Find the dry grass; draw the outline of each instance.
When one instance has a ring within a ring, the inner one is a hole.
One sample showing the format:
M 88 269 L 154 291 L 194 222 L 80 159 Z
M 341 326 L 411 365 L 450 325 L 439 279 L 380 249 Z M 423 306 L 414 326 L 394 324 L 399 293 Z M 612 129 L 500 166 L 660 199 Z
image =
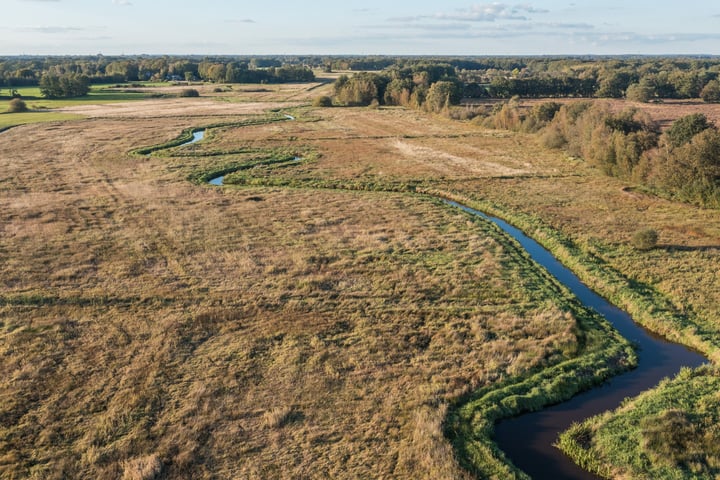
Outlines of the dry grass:
M 576 345 L 574 318 L 556 307 L 551 294 L 525 275 L 528 266 L 510 253 L 492 230 L 432 201 L 397 194 L 273 189 L 220 190 L 187 182 L 186 174 L 210 158 L 135 157 L 125 154 L 134 147 L 166 141 L 188 125 L 188 117 L 106 118 L 59 125 L 18 127 L 4 133 L 0 153 L 4 175 L 0 187 L 2 242 L 0 321 L 0 476 L 10 478 L 328 478 L 457 478 L 463 475 L 441 430 L 447 403 L 472 389 L 564 358 Z M 318 123 L 253 127 L 258 145 L 287 145 L 275 129 L 318 128 Z M 343 175 L 339 156 L 311 166 L 318 175 Z M 216 121 L 215 110 L 196 111 L 193 124 Z M 244 142 L 242 129 L 228 129 L 226 134 Z
M 305 115 L 317 120 L 220 129 L 192 148 L 198 156 L 129 156 L 130 149 L 165 142 L 187 127 L 207 125 L 281 105 L 294 106 L 324 90 L 282 86 L 259 92 L 238 91 L 233 98 L 156 100 L 82 111 L 97 118 L 78 123 L 18 127 L 1 134 L 0 237 L 2 297 L 0 308 L 0 476 L 11 478 L 219 478 L 458 478 L 464 476 L 441 430 L 448 403 L 469 391 L 576 354 L 575 318 L 558 308 L 553 296 L 493 230 L 430 200 L 399 194 L 275 188 L 216 189 L 186 181 L 190 172 L 229 164 L 237 155 L 203 157 L 203 153 L 251 148 L 319 151 L 319 158 L 276 174 L 298 178 L 388 182 L 420 181 L 429 186 L 493 200 L 535 215 L 633 277 L 652 283 L 681 307 L 719 319 L 716 273 L 720 226 L 715 214 L 643 196 L 629 196 L 620 183 L 536 146 L 532 137 L 498 132 L 402 109 L 322 109 Z M 656 229 L 665 248 L 640 255 L 624 246 L 639 224 Z

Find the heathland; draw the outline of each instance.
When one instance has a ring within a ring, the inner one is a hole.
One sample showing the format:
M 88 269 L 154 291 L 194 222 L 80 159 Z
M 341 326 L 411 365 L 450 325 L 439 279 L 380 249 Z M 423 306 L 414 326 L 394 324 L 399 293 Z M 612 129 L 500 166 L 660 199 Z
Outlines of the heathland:
M 310 107 L 312 99 L 332 92 L 332 85 L 321 83 L 198 88 L 200 98 L 145 98 L 134 102 L 66 104 L 52 113 L 71 116 L 47 123 L 16 126 L 0 134 L 2 254 L 0 312 L 0 476 L 10 478 L 382 478 L 456 478 L 482 474 L 512 475 L 486 444 L 475 459 L 462 454 L 462 441 L 448 431 L 448 419 L 473 392 L 501 390 L 523 379 L 574 363 L 594 380 L 635 361 L 628 348 L 593 314 L 584 310 L 496 229 L 442 203 L 428 193 L 454 198 L 510 219 L 553 250 L 595 288 L 655 330 L 718 357 L 720 302 L 717 268 L 720 252 L 720 219 L 716 211 L 657 197 L 622 178 L 609 177 L 589 162 L 543 146 L 538 135 L 497 129 L 405 107 Z M 673 380 L 688 385 L 680 413 L 666 412 L 661 402 L 627 403 L 625 411 L 651 410 L 671 427 L 678 423 L 697 452 L 690 461 L 642 425 L 638 456 L 673 462 L 668 468 L 711 475 L 717 467 L 712 431 L 700 440 L 687 426 L 701 411 L 707 424 L 717 413 L 710 407 L 715 371 L 711 367 Z M 642 227 L 658 232 L 658 247 L 639 251 L 631 240 Z M 192 128 L 206 128 L 204 141 L 179 148 L 173 139 Z M 646 111 L 664 121 L 684 115 L 669 104 Z M 579 448 L 593 448 L 591 432 L 602 428 L 588 425 Z M 225 187 L 208 186 L 203 180 L 227 172 Z M 655 394 L 670 399 L 674 384 L 667 382 Z M 714 105 L 703 105 L 708 118 L 718 118 Z M 500 398 L 497 404 L 509 414 L 516 408 Z M 549 389 L 540 402 L 564 395 Z M 151 87 L 138 92 L 166 92 L 165 87 Z

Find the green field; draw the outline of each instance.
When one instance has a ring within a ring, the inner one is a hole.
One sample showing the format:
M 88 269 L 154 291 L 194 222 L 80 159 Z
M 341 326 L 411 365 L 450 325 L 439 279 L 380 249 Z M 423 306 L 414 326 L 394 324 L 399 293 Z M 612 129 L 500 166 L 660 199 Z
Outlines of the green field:
M 142 100 L 149 96 L 145 93 L 109 89 L 110 85 L 93 85 L 89 94 L 86 96 L 74 98 L 50 99 L 43 97 L 39 87 L 20 87 L 16 89 L 30 109 L 51 109 L 84 104 L 102 104 L 135 100 Z M 1 91 L 0 100 L 9 101 L 8 92 L 7 88 Z
M 85 105 L 104 104 L 147 99 L 149 94 L 108 89 L 109 85 L 94 85 L 87 96 L 63 99 L 48 99 L 43 97 L 39 87 L 21 87 L 16 89 L 31 111 L 20 113 L 6 113 L 10 98 L 5 95 L 0 95 L 0 129 L 26 124 L 48 122 L 76 120 L 86 118 L 82 115 L 49 111 L 50 110 L 79 105 Z M 7 94 L 9 90 L 3 89 L 0 94 Z
M 20 125 L 36 123 L 63 121 L 78 120 L 86 117 L 82 115 L 69 113 L 45 112 L 26 112 L 22 113 L 6 113 L 0 114 L 0 129 L 4 129 L 10 127 Z

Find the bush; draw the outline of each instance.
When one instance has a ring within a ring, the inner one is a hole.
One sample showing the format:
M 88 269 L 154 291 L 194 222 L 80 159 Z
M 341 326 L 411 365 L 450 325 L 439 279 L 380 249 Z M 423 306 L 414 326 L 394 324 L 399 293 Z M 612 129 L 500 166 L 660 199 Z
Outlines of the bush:
M 327 96 L 319 96 L 314 99 L 312 105 L 315 107 L 332 107 L 333 103 L 331 97 Z
M 705 86 L 702 90 L 700 95 L 703 101 L 710 103 L 716 103 L 720 102 L 720 82 L 717 80 L 710 80 Z
M 28 108 L 26 104 L 22 99 L 18 98 L 14 98 L 9 102 L 9 106 L 7 111 L 10 113 L 14 113 L 27 112 Z
M 199 90 L 189 88 L 188 89 L 184 89 L 180 92 L 179 96 L 182 97 L 199 97 L 200 95 L 198 91 Z
M 651 250 L 657 246 L 658 237 L 658 233 L 653 229 L 648 228 L 639 231 L 635 233 L 633 237 L 631 242 L 634 248 L 644 251 Z

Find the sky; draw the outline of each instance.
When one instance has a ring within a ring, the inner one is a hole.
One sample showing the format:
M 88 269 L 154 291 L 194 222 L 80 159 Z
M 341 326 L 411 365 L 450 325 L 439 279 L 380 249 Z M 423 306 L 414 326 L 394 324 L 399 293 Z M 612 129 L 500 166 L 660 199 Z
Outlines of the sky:
M 111 55 L 160 54 L 237 55 L 317 54 L 322 55 L 513 55 L 720 54 L 720 3 L 716 0 L 540 0 L 516 2 L 478 2 L 459 0 L 363 0 L 259 0 L 245 1 L 211 0 L 0 0 L 0 55 Z

